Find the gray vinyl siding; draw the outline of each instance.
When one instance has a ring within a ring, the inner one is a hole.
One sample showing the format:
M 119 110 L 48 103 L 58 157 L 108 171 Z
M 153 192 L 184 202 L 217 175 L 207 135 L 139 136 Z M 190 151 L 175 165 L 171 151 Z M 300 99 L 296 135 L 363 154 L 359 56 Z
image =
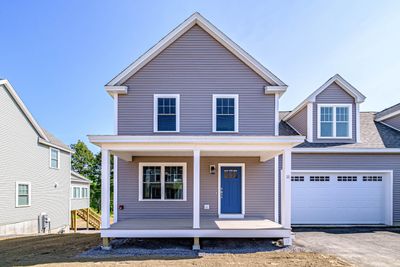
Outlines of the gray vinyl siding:
M 292 169 L 295 170 L 393 170 L 393 179 L 394 183 L 393 188 L 393 217 L 395 222 L 399 223 L 400 221 L 400 155 L 392 154 L 313 154 L 300 154 L 296 153 L 292 155 Z
M 81 187 L 81 188 L 84 187 L 88 188 L 89 195 L 90 193 L 90 185 L 86 183 L 71 181 L 71 210 L 76 210 L 88 208 L 90 205 L 90 194 L 88 198 L 73 199 L 73 188 L 74 186 Z M 81 193 L 82 195 L 82 190 Z
M 316 97 L 316 101 L 313 106 L 313 129 L 314 139 L 313 137 L 314 142 L 331 143 L 356 143 L 356 115 L 355 102 L 354 98 L 345 91 L 338 85 L 334 82 L 324 90 Z M 352 139 L 318 139 L 318 104 L 352 104 Z
M 118 210 L 118 216 L 119 220 L 135 218 L 192 218 L 193 212 L 193 161 L 192 157 L 135 157 L 133 162 L 127 162 L 120 159 L 118 163 L 118 205 L 124 205 L 124 210 Z M 245 208 L 246 216 L 256 216 L 274 220 L 274 167 L 273 160 L 263 163 L 259 163 L 259 158 L 253 157 L 240 158 L 236 157 L 202 157 L 200 163 L 200 210 L 202 216 L 218 216 L 218 172 L 212 176 L 209 172 L 209 165 L 216 165 L 217 168 L 219 163 L 245 163 L 245 194 L 246 198 L 245 203 Z M 139 172 L 138 167 L 140 162 L 187 162 L 187 201 L 138 201 L 139 183 L 138 176 Z M 211 209 L 207 210 L 204 209 L 204 204 L 209 204 Z
M 60 151 L 60 169 L 56 170 L 49 167 L 49 147 L 38 144 L 38 135 L 4 87 L 0 86 L 0 135 L 0 215 L 0 225 L 4 225 L 27 221 L 37 220 L 39 213 L 46 212 L 51 220 L 51 225 L 52 229 L 58 228 L 69 224 L 70 171 L 70 154 Z M 16 182 L 31 182 L 31 207 L 16 207 Z
M 307 134 L 307 106 L 306 106 L 291 118 L 286 122 L 295 129 L 300 134 L 306 136 Z
M 400 115 L 396 115 L 398 116 L 395 116 L 391 118 L 387 119 L 383 121 L 382 122 L 386 124 L 399 130 L 400 130 Z
M 274 135 L 275 106 L 274 95 L 264 95 L 264 87 L 268 83 L 198 26 L 194 26 L 123 84 L 129 87 L 127 95 L 118 95 L 118 135 L 146 135 L 153 134 L 153 94 L 180 94 L 180 134 L 189 134 L 193 135 L 212 134 L 212 94 L 239 94 L 239 134 L 248 135 Z

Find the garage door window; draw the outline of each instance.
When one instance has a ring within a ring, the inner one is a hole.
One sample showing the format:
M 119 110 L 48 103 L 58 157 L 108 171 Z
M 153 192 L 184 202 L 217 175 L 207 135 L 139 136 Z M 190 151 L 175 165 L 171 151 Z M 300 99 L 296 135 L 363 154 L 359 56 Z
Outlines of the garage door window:
M 304 176 L 292 176 L 291 179 L 291 181 L 296 182 L 304 182 Z
M 380 182 L 378 181 L 382 181 L 382 176 L 363 176 L 363 181 L 372 181 L 372 182 L 376 181 Z
M 357 176 L 338 176 L 337 179 L 337 181 L 342 182 L 348 182 L 357 181 Z
M 330 177 L 328 176 L 310 176 L 310 181 L 313 182 L 325 182 L 330 180 Z

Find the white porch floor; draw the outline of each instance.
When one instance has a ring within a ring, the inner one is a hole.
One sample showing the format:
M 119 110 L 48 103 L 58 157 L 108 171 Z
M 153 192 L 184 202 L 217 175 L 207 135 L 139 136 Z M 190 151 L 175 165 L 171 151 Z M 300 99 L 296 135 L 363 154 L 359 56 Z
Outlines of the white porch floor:
M 284 229 L 282 225 L 267 219 L 258 218 L 230 219 L 221 219 L 213 217 L 206 217 L 200 219 L 200 229 L 229 230 L 241 230 Z M 193 230 L 193 221 L 191 218 L 181 219 L 178 218 L 174 219 L 132 219 L 120 221 L 111 225 L 109 229 L 114 230 Z

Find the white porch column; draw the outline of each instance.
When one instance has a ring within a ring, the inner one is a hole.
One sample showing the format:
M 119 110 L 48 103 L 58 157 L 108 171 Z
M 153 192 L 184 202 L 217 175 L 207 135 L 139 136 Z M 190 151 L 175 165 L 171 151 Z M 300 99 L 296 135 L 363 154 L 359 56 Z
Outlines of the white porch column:
M 282 225 L 286 228 L 291 228 L 291 149 L 285 149 L 283 155 L 282 171 L 281 184 L 281 221 Z
M 102 152 L 101 173 L 101 229 L 105 229 L 110 227 L 110 154 L 109 150 L 105 149 L 102 149 L 101 152 Z
M 194 229 L 199 228 L 200 228 L 200 151 L 198 150 L 194 150 L 193 153 L 193 227 Z
M 114 214 L 113 223 L 119 222 L 118 221 L 118 157 L 114 155 L 114 167 L 113 165 L 114 170 L 113 183 L 114 187 L 113 188 L 114 192 L 113 197 L 113 216 Z

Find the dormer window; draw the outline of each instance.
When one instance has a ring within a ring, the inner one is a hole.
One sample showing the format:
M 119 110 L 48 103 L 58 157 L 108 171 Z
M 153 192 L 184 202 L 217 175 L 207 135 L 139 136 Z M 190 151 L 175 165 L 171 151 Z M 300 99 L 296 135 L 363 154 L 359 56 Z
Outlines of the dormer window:
M 318 104 L 318 138 L 351 138 L 352 134 L 351 126 L 352 122 L 352 104 Z
M 161 94 L 163 95 L 157 94 L 159 95 L 154 95 L 154 132 L 179 132 L 180 114 L 179 115 L 180 107 L 180 96 L 176 94 Z
M 238 95 L 213 95 L 213 132 L 217 132 L 232 133 L 238 132 Z

